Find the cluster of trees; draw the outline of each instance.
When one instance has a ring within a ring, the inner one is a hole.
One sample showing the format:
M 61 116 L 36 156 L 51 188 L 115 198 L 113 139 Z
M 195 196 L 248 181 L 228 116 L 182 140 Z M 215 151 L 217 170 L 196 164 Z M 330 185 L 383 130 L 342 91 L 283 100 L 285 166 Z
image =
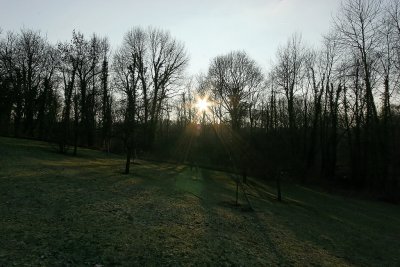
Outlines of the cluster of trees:
M 184 72 L 189 59 L 184 45 L 164 30 L 136 27 L 126 33 L 122 45 L 111 54 L 108 39 L 94 35 L 88 38 L 77 32 L 73 32 L 71 41 L 51 45 L 40 32 L 24 29 L 17 33 L 2 33 L 0 41 L 0 134 L 38 138 L 54 142 L 63 154 L 72 146 L 74 155 L 80 145 L 116 151 L 118 144 L 125 149 L 127 160 L 125 170 L 128 174 L 131 158 L 135 151 L 154 151 L 170 158 L 229 168 L 237 172 L 276 176 L 283 171 L 303 182 L 314 180 L 333 182 L 341 181 L 356 188 L 364 188 L 392 197 L 398 196 L 399 183 L 400 119 L 399 85 L 400 71 L 400 5 L 399 1 L 361 0 L 349 0 L 343 2 L 332 24 L 332 28 L 318 48 L 312 48 L 303 41 L 300 34 L 294 34 L 278 50 L 273 64 L 266 73 L 243 51 L 234 51 L 212 59 L 207 73 L 189 79 Z M 212 104 L 200 114 L 193 105 L 197 96 L 207 97 Z
M 303 42 L 300 34 L 294 34 L 277 52 L 275 62 L 264 79 L 259 67 L 243 52 L 235 52 L 215 58 L 211 63 L 206 80 L 216 105 L 214 112 L 222 121 L 229 122 L 232 130 L 243 129 L 242 136 L 247 136 L 248 142 L 235 151 L 237 166 L 254 169 L 254 163 L 248 166 L 254 156 L 252 150 L 256 150 L 260 162 L 269 172 L 276 173 L 285 170 L 304 182 L 313 177 L 327 181 L 333 181 L 339 178 L 358 188 L 367 188 L 391 196 L 398 195 L 399 178 L 399 119 L 400 37 L 400 5 L 399 1 L 360 0 L 344 1 L 334 21 L 331 32 L 324 36 L 322 45 L 316 50 Z
M 337 17 L 334 20 L 332 32 L 325 36 L 323 44 L 319 51 L 314 51 L 304 45 L 298 36 L 293 36 L 286 45 L 278 51 L 276 64 L 270 74 L 269 81 L 272 91 L 284 93 L 284 109 L 288 113 L 281 113 L 289 125 L 282 125 L 289 130 L 288 135 L 290 146 L 290 153 L 303 169 L 303 179 L 307 178 L 310 170 L 319 170 L 319 176 L 331 180 L 336 176 L 338 170 L 345 173 L 350 183 L 357 187 L 363 187 L 391 194 L 397 194 L 399 173 L 397 161 L 399 148 L 399 105 L 398 98 L 400 66 L 400 33 L 399 29 L 400 6 L 398 1 L 367 1 L 357 0 L 343 2 Z
M 168 32 L 151 28 L 145 30 L 141 28 L 134 28 L 126 34 L 122 45 L 115 53 L 113 66 L 116 89 L 121 92 L 124 102 L 124 123 L 123 138 L 127 153 L 126 167 L 125 172 L 129 173 L 130 158 L 134 150 L 140 148 L 148 151 L 153 145 L 159 120 L 163 117 L 163 111 L 168 99 L 174 94 L 173 86 L 179 84 L 188 61 L 187 55 L 183 45 L 172 37 Z
M 73 32 L 71 41 L 53 45 L 49 44 L 44 36 L 33 30 L 24 29 L 17 33 L 9 32 L 1 37 L 0 46 L 0 124 L 1 134 L 36 138 L 56 141 L 62 153 L 66 152 L 68 146 L 74 145 L 74 154 L 76 154 L 78 145 L 94 146 L 96 134 L 100 127 L 102 142 L 107 143 L 110 137 L 112 113 L 112 98 L 108 80 L 109 45 L 108 40 L 94 35 L 89 39 L 85 39 L 81 33 Z

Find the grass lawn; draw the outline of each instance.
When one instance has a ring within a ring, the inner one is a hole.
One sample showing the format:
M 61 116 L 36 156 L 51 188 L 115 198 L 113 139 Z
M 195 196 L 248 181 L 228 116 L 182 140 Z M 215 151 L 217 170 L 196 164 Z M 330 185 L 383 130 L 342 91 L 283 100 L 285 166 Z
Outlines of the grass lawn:
M 203 169 L 193 170 L 183 165 L 159 164 L 140 161 L 132 167 L 133 174 L 123 175 L 124 158 L 81 148 L 77 157 L 59 154 L 47 143 L 7 138 L 0 138 L 0 266 L 136 266 L 216 265 L 263 266 L 273 265 L 291 266 L 400 266 L 400 206 L 383 203 L 346 198 L 295 185 L 282 184 L 284 202 L 277 202 L 274 198 L 275 190 L 274 185 L 251 179 L 247 190 L 254 212 L 246 211 L 243 195 L 239 195 L 241 206 L 234 207 L 235 184 L 227 173 Z

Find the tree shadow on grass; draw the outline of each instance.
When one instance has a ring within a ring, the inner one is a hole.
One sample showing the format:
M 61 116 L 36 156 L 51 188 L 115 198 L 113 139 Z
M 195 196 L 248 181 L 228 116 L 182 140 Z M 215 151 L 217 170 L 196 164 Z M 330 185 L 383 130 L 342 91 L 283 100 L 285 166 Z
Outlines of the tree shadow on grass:
M 210 243 L 213 248 L 210 256 L 217 265 L 246 265 L 250 266 L 259 265 L 276 265 L 285 263 L 285 259 L 274 243 L 268 235 L 268 232 L 258 219 L 256 213 L 252 212 L 244 212 L 243 207 L 246 203 L 242 195 L 239 200 L 239 205 L 236 205 L 235 198 L 236 184 L 225 173 L 201 169 L 201 175 L 204 180 L 203 192 L 201 194 L 204 199 L 200 202 L 205 212 L 205 219 L 206 231 L 201 241 Z
M 260 207 L 264 206 L 265 212 L 270 213 L 274 216 L 275 224 L 285 227 L 284 231 L 293 236 L 300 243 L 305 242 L 311 246 L 315 251 L 319 250 L 328 261 L 345 264 L 367 264 L 380 265 L 383 261 L 390 265 L 395 259 L 396 252 L 400 247 L 398 240 L 392 233 L 400 233 L 399 225 L 385 220 L 395 215 L 394 209 L 390 212 L 389 206 L 382 203 L 370 203 L 336 196 L 294 185 L 287 185 L 284 192 L 284 199 L 286 203 L 278 205 L 268 196 L 273 194 L 274 187 L 256 185 L 259 193 L 251 199 Z M 391 247 L 385 247 L 386 243 L 393 243 Z

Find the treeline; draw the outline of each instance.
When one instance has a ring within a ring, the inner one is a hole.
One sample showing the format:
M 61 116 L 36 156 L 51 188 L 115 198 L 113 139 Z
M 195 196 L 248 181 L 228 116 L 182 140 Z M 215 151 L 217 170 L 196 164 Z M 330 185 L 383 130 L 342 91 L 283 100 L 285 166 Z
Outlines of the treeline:
M 1 90 L 0 103 L 0 116 L 1 134 L 6 135 L 21 136 L 56 141 L 62 153 L 66 152 L 67 146 L 74 146 L 74 154 L 76 154 L 78 145 L 94 146 L 97 131 L 101 129 L 101 141 L 106 143 L 110 135 L 113 97 L 109 87 L 109 44 L 107 39 L 93 35 L 90 39 L 86 39 L 80 32 L 73 32 L 71 41 L 53 45 L 39 32 L 23 28 L 19 33 L 9 32 L 3 35 L 0 44 L 0 86 Z
M 0 40 L 0 131 L 2 135 L 36 138 L 52 142 L 60 152 L 77 154 L 79 146 L 94 147 L 108 151 L 126 152 L 127 160 L 125 171 L 129 172 L 131 158 L 142 151 L 159 157 L 224 168 L 243 174 L 244 179 L 248 174 L 270 177 L 284 174 L 305 183 L 313 181 L 340 184 L 376 193 L 389 199 L 399 198 L 400 156 L 400 108 L 399 93 L 400 63 L 400 1 L 349 0 L 343 2 L 332 23 L 331 31 L 323 37 L 323 41 L 316 49 L 303 41 L 300 34 L 295 34 L 278 49 L 274 62 L 266 73 L 243 51 L 233 51 L 212 59 L 207 73 L 187 78 L 184 72 L 188 62 L 188 55 L 183 44 L 171 36 L 170 32 L 158 29 L 135 27 L 126 33 L 121 46 L 111 53 L 108 39 L 93 34 L 90 38 L 74 30 L 70 41 L 51 45 L 40 32 L 24 29 L 19 32 L 2 32 Z M 205 97 L 211 102 L 210 107 L 200 111 L 194 102 Z

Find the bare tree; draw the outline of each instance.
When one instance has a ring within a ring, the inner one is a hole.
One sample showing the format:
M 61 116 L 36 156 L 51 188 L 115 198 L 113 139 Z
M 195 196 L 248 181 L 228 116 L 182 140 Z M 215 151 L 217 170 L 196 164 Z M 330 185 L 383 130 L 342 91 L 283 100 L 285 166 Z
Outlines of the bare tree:
M 359 59 L 362 67 L 362 74 L 365 84 L 365 93 L 367 109 L 367 124 L 373 123 L 377 123 L 377 111 L 374 99 L 373 86 L 374 88 L 374 76 L 375 66 L 377 62 L 375 53 L 380 43 L 380 29 L 381 25 L 380 21 L 382 12 L 382 0 L 351 0 L 342 2 L 338 17 L 334 20 L 335 28 L 338 33 L 338 40 L 343 49 L 343 53 L 354 51 Z
M 17 67 L 16 62 L 17 50 L 16 45 L 17 39 L 17 35 L 9 31 L 0 41 L 0 77 L 1 75 L 0 114 L 1 132 L 4 134 L 8 134 L 12 118 L 13 106 L 18 105 L 18 109 L 14 113 L 14 135 L 19 134 L 19 126 L 22 116 L 22 99 L 21 84 L 17 77 Z
M 123 138 L 126 152 L 126 159 L 125 172 L 127 175 L 130 171 L 130 164 L 135 145 L 135 141 L 137 114 L 137 99 L 139 75 L 137 70 L 138 62 L 137 63 L 138 57 L 136 53 L 131 51 L 125 47 L 123 47 L 114 54 L 113 67 L 114 75 L 114 81 L 117 88 L 123 95 L 124 103 L 125 106 L 124 115 Z
M 140 117 L 143 130 L 146 134 L 144 136 L 144 144 L 145 148 L 151 147 L 154 141 L 156 131 L 156 127 L 159 120 L 163 105 L 168 97 L 177 93 L 173 90 L 176 84 L 182 80 L 183 74 L 188 61 L 188 58 L 183 44 L 172 37 L 169 32 L 158 29 L 150 28 L 146 30 L 139 28 L 134 28 L 125 35 L 124 44 L 125 49 L 130 51 L 130 58 L 134 55 L 137 63 L 136 67 L 139 79 L 139 86 L 140 94 L 138 97 L 141 104 Z
M 36 101 L 42 77 L 42 69 L 44 66 L 44 58 L 46 46 L 46 40 L 42 37 L 40 33 L 32 30 L 23 29 L 18 37 L 17 48 L 17 67 L 20 73 L 22 81 L 22 89 L 24 102 L 23 107 L 23 114 L 25 118 L 24 129 L 28 135 L 33 136 L 35 126 L 34 123 L 34 119 L 36 115 L 36 110 L 35 101 Z
M 194 89 L 194 82 L 192 77 L 185 82 L 185 83 L 183 92 L 181 93 L 179 97 L 175 102 L 176 112 L 177 118 L 177 122 L 180 128 L 183 129 L 190 123 L 193 122 L 194 118 L 195 111 L 193 110 L 194 106 L 193 104 L 195 100 L 194 97 L 195 94 Z
M 390 26 L 389 26 L 392 32 L 392 39 L 395 56 L 395 66 L 398 71 L 400 70 L 400 2 L 397 0 L 392 0 L 386 9 L 386 14 L 387 18 L 386 19 Z
M 95 114 L 96 98 L 97 91 L 95 82 L 96 76 L 101 73 L 100 61 L 101 49 L 101 39 L 94 34 L 90 40 L 85 39 L 82 33 L 73 31 L 73 36 L 72 41 L 73 47 L 76 51 L 77 69 L 77 75 L 79 87 L 79 96 L 76 94 L 75 104 L 74 105 L 76 110 L 75 114 L 80 115 L 80 117 L 75 116 L 74 143 L 74 154 L 76 154 L 79 136 L 86 136 L 86 140 L 85 144 L 92 146 L 94 141 L 93 138 L 95 126 Z
M 125 117 L 131 121 L 127 124 L 136 124 L 135 128 L 140 124 L 143 142 L 142 146 L 146 149 L 151 147 L 155 137 L 156 127 L 159 121 L 163 105 L 166 103 L 166 100 L 173 92 L 174 85 L 181 79 L 188 60 L 183 44 L 172 38 L 169 32 L 151 28 L 145 30 L 138 27 L 131 30 L 124 36 L 124 43 L 114 59 L 114 69 L 116 73 L 117 86 L 122 90 L 127 98 L 126 104 L 127 108 Z
M 319 131 L 319 138 L 321 149 L 321 168 L 323 177 L 333 179 L 335 174 L 337 153 L 338 138 L 339 102 L 344 86 L 344 82 L 337 69 L 339 52 L 338 49 L 338 42 L 334 31 L 324 37 L 323 46 L 316 59 L 315 70 L 312 64 L 308 67 L 312 77 L 313 99 L 313 115 L 311 137 L 311 141 L 309 147 L 308 160 L 314 160 L 315 154 L 315 142 L 319 141 L 314 139 Z M 307 167 L 310 167 L 310 162 L 307 162 Z
M 302 42 L 301 34 L 294 34 L 288 41 L 286 45 L 278 50 L 277 57 L 277 61 L 274 72 L 274 80 L 280 89 L 283 91 L 287 101 L 287 109 L 289 126 L 291 145 L 293 149 L 296 147 L 296 127 L 297 129 L 295 106 L 295 99 L 296 93 L 301 87 L 305 74 L 304 70 L 306 50 Z
M 37 102 L 37 106 L 38 114 L 37 112 L 38 135 L 39 138 L 45 140 L 49 137 L 49 135 L 52 131 L 52 126 L 56 125 L 57 119 L 57 113 L 59 108 L 57 87 L 58 87 L 60 80 L 58 75 L 57 68 L 60 63 L 59 55 L 56 48 L 51 45 L 47 44 L 43 56 L 42 81 L 39 89 Z
M 108 39 L 103 39 L 101 43 L 101 55 L 102 59 L 101 68 L 101 72 L 100 76 L 102 99 L 101 105 L 102 111 L 101 113 L 102 141 L 103 148 L 109 153 L 110 147 L 111 134 L 112 122 L 112 96 L 111 91 L 109 85 L 109 67 L 110 47 Z
M 257 93 L 262 85 L 263 77 L 261 70 L 254 60 L 250 59 L 248 55 L 242 51 L 236 51 L 225 55 L 214 58 L 209 68 L 208 74 L 214 94 L 217 99 L 221 103 L 223 107 L 229 114 L 231 126 L 233 130 L 237 130 L 241 128 L 245 116 L 250 106 L 252 105 Z
M 147 133 L 150 138 L 147 145 L 151 146 L 154 140 L 156 127 L 164 100 L 172 93 L 171 91 L 174 85 L 182 79 L 182 76 L 188 61 L 188 57 L 183 44 L 173 38 L 169 32 L 156 29 L 150 28 L 146 31 L 148 36 L 147 51 L 148 53 L 144 55 L 146 59 L 150 76 L 150 83 L 145 87 L 152 90 L 146 95 L 150 98 L 146 101 L 150 108 L 149 117 L 149 127 Z M 141 83 L 143 88 L 143 79 Z
M 62 78 L 63 88 L 63 94 L 64 102 L 62 116 L 61 126 L 58 135 L 59 149 L 61 153 L 65 153 L 68 145 L 70 132 L 70 120 L 72 107 L 72 103 L 74 92 L 74 88 L 76 92 L 75 82 L 76 78 L 76 74 L 78 61 L 76 59 L 76 55 L 74 50 L 72 44 L 66 42 L 64 43 L 59 43 L 58 46 L 59 61 L 58 68 Z

